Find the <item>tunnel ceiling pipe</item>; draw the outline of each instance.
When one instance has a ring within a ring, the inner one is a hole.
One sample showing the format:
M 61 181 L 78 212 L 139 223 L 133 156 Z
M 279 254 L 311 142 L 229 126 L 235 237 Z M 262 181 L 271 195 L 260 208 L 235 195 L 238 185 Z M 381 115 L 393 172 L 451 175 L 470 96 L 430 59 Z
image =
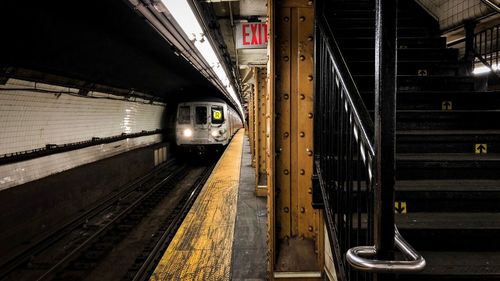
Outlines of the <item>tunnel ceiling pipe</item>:
M 218 80 L 222 84 L 224 89 L 223 92 L 229 95 L 229 97 L 238 110 L 241 116 L 244 116 L 241 102 L 236 93 L 233 84 L 229 78 L 228 72 L 225 65 L 221 63 L 220 57 L 209 34 L 203 29 L 198 12 L 193 9 L 195 9 L 194 4 L 186 0 L 161 0 L 161 1 L 168 11 L 170 16 L 174 19 L 187 37 L 194 45 L 196 49 L 203 59 L 208 63 L 209 67 L 215 74 L 215 77 L 210 81 L 214 82 Z
M 159 5 L 157 3 L 152 5 L 146 5 L 134 0 L 128 0 L 129 2 L 136 11 L 146 18 L 146 19 L 165 39 L 176 51 L 177 54 L 191 63 L 202 75 L 213 83 L 221 92 L 225 92 L 223 86 L 212 79 L 216 75 L 211 70 L 208 64 L 204 61 L 190 41 L 180 32 L 175 22 L 172 21 L 163 14 L 166 10 L 163 4 Z

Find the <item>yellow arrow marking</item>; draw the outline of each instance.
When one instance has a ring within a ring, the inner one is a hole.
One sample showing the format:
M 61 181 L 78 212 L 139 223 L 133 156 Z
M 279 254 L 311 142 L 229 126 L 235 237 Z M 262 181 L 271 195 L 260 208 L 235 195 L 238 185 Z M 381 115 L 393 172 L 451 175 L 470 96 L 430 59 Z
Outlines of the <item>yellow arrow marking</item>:
M 487 144 L 475 144 L 475 154 L 487 154 Z
M 445 111 L 451 111 L 452 109 L 452 101 L 442 101 L 442 110 Z
M 407 212 L 407 206 L 405 201 L 395 201 L 394 206 L 395 213 L 402 214 L 406 214 Z

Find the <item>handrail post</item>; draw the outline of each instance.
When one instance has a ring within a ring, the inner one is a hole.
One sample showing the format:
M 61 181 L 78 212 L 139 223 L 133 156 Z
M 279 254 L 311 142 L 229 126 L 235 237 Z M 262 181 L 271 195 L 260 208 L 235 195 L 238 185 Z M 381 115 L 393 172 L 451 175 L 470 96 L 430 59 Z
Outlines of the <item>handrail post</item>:
M 397 66 L 396 62 L 397 54 L 397 0 L 376 0 L 375 61 L 375 129 L 374 139 L 376 155 L 375 168 L 375 177 L 376 184 L 374 200 L 374 242 L 378 259 L 386 260 L 393 259 L 394 251 L 394 195 L 395 173 L 395 142 L 396 114 Z M 375 276 L 375 280 L 388 280 L 389 276 L 383 275 Z
M 475 31 L 476 23 L 473 21 L 468 21 L 464 24 L 465 34 L 465 50 L 464 59 L 466 66 L 465 65 L 466 74 L 468 75 L 472 75 L 473 69 L 474 68 L 475 52 L 474 40 L 475 36 L 474 29 Z

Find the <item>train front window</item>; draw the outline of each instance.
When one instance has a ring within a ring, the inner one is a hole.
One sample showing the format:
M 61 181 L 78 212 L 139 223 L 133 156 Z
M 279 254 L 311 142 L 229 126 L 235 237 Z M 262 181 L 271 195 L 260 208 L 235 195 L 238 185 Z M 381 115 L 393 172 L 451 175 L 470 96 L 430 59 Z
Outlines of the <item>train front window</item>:
M 196 124 L 207 124 L 207 108 L 204 106 L 198 106 L 195 108 L 196 120 Z
M 190 106 L 181 106 L 179 107 L 178 118 L 178 123 L 181 124 L 189 124 L 191 123 L 190 112 Z
M 224 121 L 223 107 L 221 106 L 212 106 L 211 108 L 212 124 L 222 124 Z

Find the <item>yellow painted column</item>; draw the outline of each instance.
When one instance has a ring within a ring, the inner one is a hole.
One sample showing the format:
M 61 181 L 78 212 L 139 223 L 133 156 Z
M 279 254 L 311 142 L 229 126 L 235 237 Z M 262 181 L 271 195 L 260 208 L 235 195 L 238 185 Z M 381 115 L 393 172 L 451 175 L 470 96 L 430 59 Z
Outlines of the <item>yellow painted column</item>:
M 274 146 L 274 163 L 268 168 L 272 171 L 274 180 L 270 185 L 269 200 L 274 205 L 270 207 L 270 238 L 275 240 L 269 243 L 271 247 L 272 277 L 276 279 L 288 279 L 313 280 L 320 277 L 323 264 L 323 228 L 321 212 L 312 208 L 312 188 L 313 148 L 313 105 L 314 39 L 313 35 L 314 15 L 313 1 L 299 0 L 283 0 L 270 3 L 271 12 L 271 35 L 274 40 L 270 49 L 271 77 L 274 77 L 274 89 L 271 90 L 274 101 L 274 126 L 272 131 Z
M 267 196 L 267 184 L 266 151 L 266 97 L 268 96 L 267 91 L 267 76 L 266 78 L 267 71 L 263 68 L 259 68 L 256 75 L 258 88 L 258 101 L 257 99 L 258 105 L 258 131 L 257 133 L 258 137 L 257 141 L 258 145 L 258 168 L 256 171 L 256 196 Z
M 248 109 L 247 107 L 248 113 L 248 134 L 250 149 L 251 154 L 253 160 L 255 155 L 254 151 L 255 147 L 254 146 L 254 133 L 253 135 L 254 127 L 254 113 L 253 92 L 250 92 L 248 98 Z

